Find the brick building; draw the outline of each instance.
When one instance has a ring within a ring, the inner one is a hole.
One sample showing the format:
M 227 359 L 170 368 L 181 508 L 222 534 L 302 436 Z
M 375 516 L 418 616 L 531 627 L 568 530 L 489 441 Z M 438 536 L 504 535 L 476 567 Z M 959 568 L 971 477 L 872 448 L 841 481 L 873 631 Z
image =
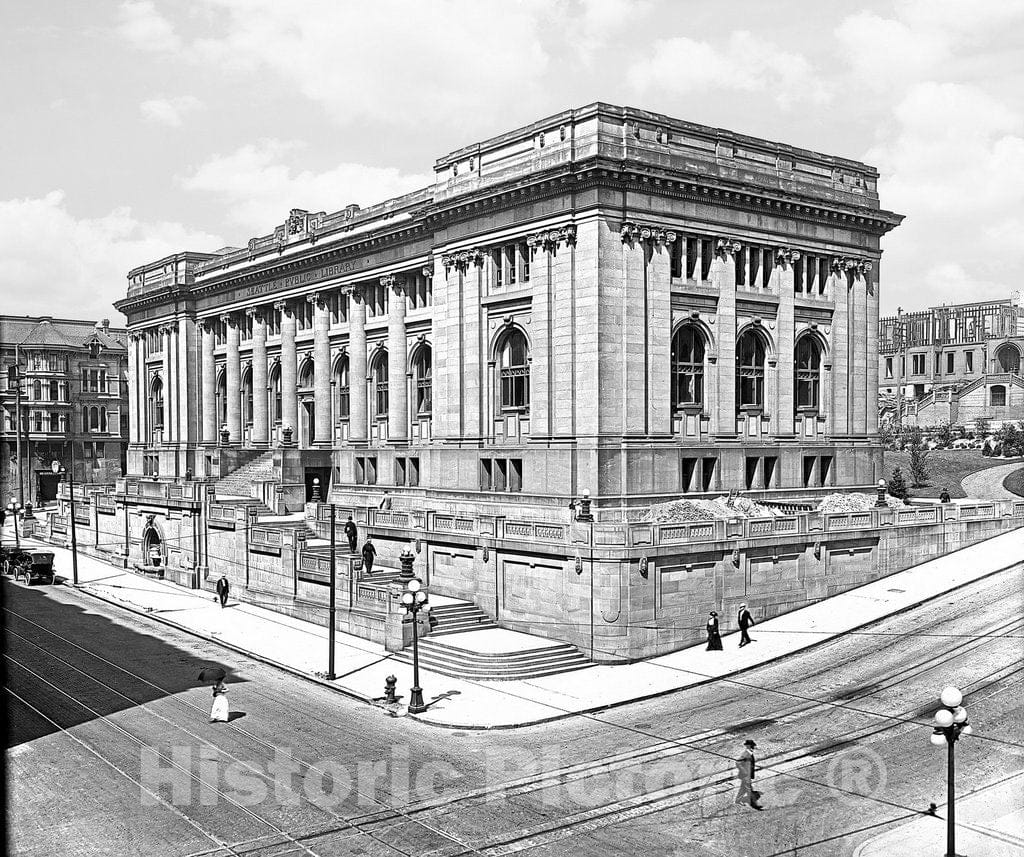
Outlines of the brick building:
M 113 497 L 96 498 L 96 531 L 138 563 L 162 548 L 169 575 L 204 586 L 212 567 L 292 613 L 322 599 L 324 505 L 328 499 L 375 536 L 381 565 L 395 567 L 398 552 L 415 543 L 418 571 L 436 592 L 465 599 L 507 627 L 532 630 L 584 645 L 593 658 L 619 661 L 677 647 L 691 632 L 680 616 L 714 603 L 720 611 L 746 599 L 763 616 L 781 612 L 881 573 L 862 531 L 831 560 L 826 536 L 773 537 L 780 529 L 672 531 L 630 529 L 651 504 L 688 494 L 742 491 L 789 501 L 841 487 L 873 485 L 881 473 L 876 403 L 880 238 L 902 220 L 879 206 L 876 170 L 861 163 L 628 108 L 593 103 L 439 157 L 433 185 L 364 210 L 352 205 L 331 213 L 295 210 L 271 233 L 213 253 L 180 252 L 130 271 L 127 297 L 116 305 L 129 317 L 129 474 Z M 371 635 L 381 632 L 375 611 L 389 596 L 352 568 L 345 621 Z M 569 505 L 589 496 L 596 521 L 579 523 Z M 311 539 L 280 515 L 304 510 Z
M 1024 420 L 1024 379 L 1020 368 L 1024 350 L 1024 304 L 1019 293 L 1011 299 L 940 306 L 881 319 L 879 327 L 879 389 L 887 406 L 894 408 L 900 391 L 903 398 L 901 417 L 904 423 L 926 426 L 946 424 L 971 425 L 978 419 L 988 420 L 995 428 L 1004 421 Z
M 74 459 L 74 478 L 79 483 L 111 483 L 125 472 L 127 445 L 127 363 L 126 330 L 111 328 L 107 319 L 99 322 L 38 317 L 0 316 L 0 502 L 4 505 L 13 498 L 33 503 L 55 499 L 57 478 L 50 468 L 54 459 L 68 468 Z M 22 389 L 19 403 L 18 378 Z M 18 426 L 19 404 L 22 422 Z M 19 486 L 19 450 L 21 481 Z

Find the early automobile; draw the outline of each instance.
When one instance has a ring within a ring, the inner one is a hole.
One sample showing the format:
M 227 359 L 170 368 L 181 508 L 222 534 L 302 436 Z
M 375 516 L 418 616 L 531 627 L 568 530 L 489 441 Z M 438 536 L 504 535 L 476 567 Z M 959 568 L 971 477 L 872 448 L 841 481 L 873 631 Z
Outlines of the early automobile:
M 15 571 L 15 579 L 22 579 L 28 586 L 37 581 L 52 584 L 54 581 L 54 573 L 53 564 L 55 554 L 51 551 L 33 548 L 23 551 L 28 559 L 22 561 Z

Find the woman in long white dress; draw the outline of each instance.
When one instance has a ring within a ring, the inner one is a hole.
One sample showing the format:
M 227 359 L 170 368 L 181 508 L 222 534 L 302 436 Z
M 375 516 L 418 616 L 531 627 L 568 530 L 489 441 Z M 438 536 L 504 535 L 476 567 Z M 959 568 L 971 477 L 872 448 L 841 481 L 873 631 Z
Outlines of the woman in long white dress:
M 210 718 L 210 722 L 229 722 L 229 713 L 227 697 L 228 690 L 222 678 L 213 688 L 213 704 Z

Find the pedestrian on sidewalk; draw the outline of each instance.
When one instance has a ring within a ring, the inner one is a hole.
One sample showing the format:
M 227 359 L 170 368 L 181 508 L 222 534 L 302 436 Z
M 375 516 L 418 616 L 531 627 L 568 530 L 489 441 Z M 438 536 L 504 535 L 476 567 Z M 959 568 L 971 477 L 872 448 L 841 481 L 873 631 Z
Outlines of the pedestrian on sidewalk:
M 376 554 L 375 546 L 373 545 L 371 537 L 368 536 L 366 541 L 363 546 L 362 551 L 362 556 L 364 568 L 364 573 L 367 575 L 371 574 Z
M 943 487 L 939 497 L 940 503 L 946 504 L 951 502 L 951 497 L 949 493 L 948 488 Z
M 749 627 L 755 624 L 751 614 L 744 602 L 740 607 L 738 615 L 738 623 L 741 633 L 739 648 L 754 641 L 749 636 L 748 631 Z
M 718 615 L 716 611 L 711 611 L 709 617 L 707 624 L 707 651 L 723 649 L 720 633 Z
M 228 690 L 222 679 L 217 682 L 213 688 L 213 704 L 210 717 L 210 722 L 229 722 L 229 713 L 227 697 Z
M 230 588 L 229 582 L 226 576 L 222 575 L 222 577 L 217 581 L 216 588 L 217 593 L 222 609 L 226 606 Z
M 349 544 L 350 553 L 357 553 L 357 542 L 358 534 L 357 525 L 355 524 L 351 515 L 350 514 L 344 528 L 344 532 L 348 540 Z
M 756 775 L 756 761 L 753 751 L 757 744 L 752 739 L 746 739 L 744 743 L 744 749 L 736 761 L 739 784 L 738 791 L 734 801 L 736 805 L 748 804 L 756 810 L 764 810 L 758 803 L 761 793 L 753 789 L 752 782 Z

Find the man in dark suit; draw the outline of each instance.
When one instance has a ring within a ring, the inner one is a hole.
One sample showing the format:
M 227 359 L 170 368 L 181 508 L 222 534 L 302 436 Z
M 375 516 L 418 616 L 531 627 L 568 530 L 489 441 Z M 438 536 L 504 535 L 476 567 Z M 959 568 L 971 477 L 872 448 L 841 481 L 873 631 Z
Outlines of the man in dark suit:
M 351 553 L 357 553 L 357 541 L 358 533 L 357 526 L 354 522 L 352 516 L 350 515 L 344 527 L 344 532 L 348 540 Z
M 750 611 L 747 608 L 747 606 L 744 602 L 740 607 L 738 615 L 738 623 L 741 633 L 739 648 L 752 642 L 748 632 L 749 627 L 754 624 Z
M 226 606 L 230 587 L 227 577 L 223 575 L 217 582 L 216 587 L 217 594 L 222 608 Z
M 364 570 L 365 575 L 371 574 L 376 555 L 376 550 L 369 535 L 362 549 L 362 555 Z
M 753 808 L 760 811 L 764 808 L 757 804 L 760 793 L 753 789 L 752 782 L 756 775 L 756 761 L 753 751 L 757 744 L 753 740 L 747 739 L 744 743 L 744 750 L 736 761 L 739 783 L 738 792 L 734 801 L 735 804 L 748 804 Z

